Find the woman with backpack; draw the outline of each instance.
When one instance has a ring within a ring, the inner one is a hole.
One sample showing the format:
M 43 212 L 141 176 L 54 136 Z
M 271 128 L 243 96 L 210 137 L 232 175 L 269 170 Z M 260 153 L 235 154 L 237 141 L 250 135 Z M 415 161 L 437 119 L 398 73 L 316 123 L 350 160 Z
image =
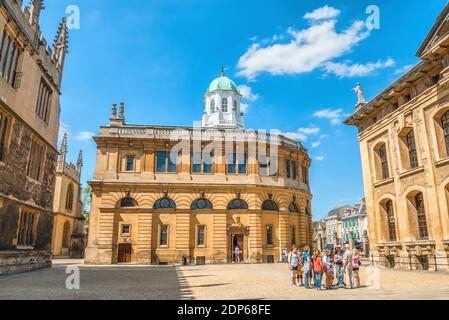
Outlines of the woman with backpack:
M 342 252 L 341 247 L 337 247 L 335 255 L 334 254 L 335 271 L 337 279 L 337 287 L 340 288 L 344 287 L 343 274 L 343 256 Z

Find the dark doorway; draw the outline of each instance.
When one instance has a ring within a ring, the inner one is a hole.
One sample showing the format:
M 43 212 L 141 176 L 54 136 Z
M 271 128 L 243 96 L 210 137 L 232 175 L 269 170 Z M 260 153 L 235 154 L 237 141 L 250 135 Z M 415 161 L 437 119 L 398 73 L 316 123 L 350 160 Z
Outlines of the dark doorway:
M 243 247 L 244 239 L 244 235 L 235 235 L 233 239 L 232 254 L 233 252 L 234 261 L 238 261 L 242 262 L 244 261 L 243 256 L 244 258 Z M 238 247 L 239 249 L 239 258 L 238 260 L 235 254 L 235 248 Z
M 119 244 L 118 247 L 118 263 L 131 263 L 132 261 L 132 245 L 130 244 Z

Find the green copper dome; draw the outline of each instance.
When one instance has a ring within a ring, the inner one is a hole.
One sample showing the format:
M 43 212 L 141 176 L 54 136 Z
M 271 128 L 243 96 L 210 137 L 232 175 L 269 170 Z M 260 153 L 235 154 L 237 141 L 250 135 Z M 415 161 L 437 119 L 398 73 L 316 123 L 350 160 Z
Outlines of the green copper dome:
M 228 91 L 232 91 L 240 95 L 240 93 L 235 82 L 230 79 L 224 75 L 224 71 L 222 71 L 221 76 L 213 80 L 210 85 L 207 91 L 207 93 L 213 92 L 213 91 L 217 90 Z

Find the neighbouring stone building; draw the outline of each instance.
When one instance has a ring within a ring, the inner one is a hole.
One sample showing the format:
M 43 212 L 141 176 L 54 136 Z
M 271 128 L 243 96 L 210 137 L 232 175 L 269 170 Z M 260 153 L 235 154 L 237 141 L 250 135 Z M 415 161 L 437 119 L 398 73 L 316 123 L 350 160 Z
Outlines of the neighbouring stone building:
M 43 4 L 43 0 L 31 0 L 29 6 L 22 9 L 22 0 L 0 0 L 0 274 L 24 271 L 51 265 L 50 255 L 53 224 L 53 199 L 57 161 L 57 142 L 59 126 L 61 83 L 67 46 L 67 28 L 65 19 L 60 23 L 53 46 L 54 50 L 50 49 L 40 30 L 39 20 Z
M 303 245 L 312 243 L 311 224 L 311 196 L 308 173 L 311 161 L 306 149 L 298 142 L 276 134 L 243 130 L 243 114 L 240 110 L 241 96 L 235 83 L 223 74 L 211 83 L 205 95 L 205 107 L 201 125 L 190 127 L 157 126 L 128 124 L 125 120 L 124 104 L 113 107 L 109 125 L 101 127 L 100 132 L 94 139 L 97 144 L 97 156 L 94 177 L 89 183 L 92 188 L 92 206 L 89 218 L 89 231 L 85 262 L 89 264 L 141 263 L 164 264 L 180 264 L 227 263 L 235 260 L 235 247 L 239 248 L 240 260 L 247 262 L 275 262 L 281 260 L 282 250 L 294 244 Z
M 67 134 L 65 134 L 61 144 L 60 153 L 56 169 L 56 178 L 53 208 L 54 214 L 52 248 L 51 252 L 54 257 L 61 257 L 82 258 L 84 254 L 84 217 L 82 213 L 81 190 L 80 180 L 83 166 L 82 157 L 82 151 L 79 152 L 78 159 L 76 165 L 72 163 L 67 162 L 68 146 L 68 141 Z
M 447 4 L 417 52 L 420 62 L 403 76 L 367 103 L 360 97 L 354 114 L 346 120 L 346 124 L 358 126 L 369 227 L 371 250 L 380 263 L 392 267 L 420 269 L 448 269 L 449 239 L 449 53 L 449 4 Z

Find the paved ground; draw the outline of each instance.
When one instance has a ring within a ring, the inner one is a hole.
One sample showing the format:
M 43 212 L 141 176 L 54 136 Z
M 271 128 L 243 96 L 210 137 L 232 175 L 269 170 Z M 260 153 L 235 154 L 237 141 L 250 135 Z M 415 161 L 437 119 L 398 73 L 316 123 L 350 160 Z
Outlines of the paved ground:
M 0 276 L 0 299 L 89 299 L 384 299 L 449 299 L 449 273 L 398 271 L 394 270 L 362 268 L 362 288 L 351 290 L 342 289 L 325 291 L 309 290 L 302 288 L 290 288 L 289 283 L 287 266 L 283 264 L 235 265 L 216 265 L 177 267 L 169 266 L 84 266 L 81 261 L 56 260 L 53 268 L 29 273 L 9 276 Z M 67 265 L 78 266 L 80 271 L 80 290 L 66 290 L 66 269 Z

